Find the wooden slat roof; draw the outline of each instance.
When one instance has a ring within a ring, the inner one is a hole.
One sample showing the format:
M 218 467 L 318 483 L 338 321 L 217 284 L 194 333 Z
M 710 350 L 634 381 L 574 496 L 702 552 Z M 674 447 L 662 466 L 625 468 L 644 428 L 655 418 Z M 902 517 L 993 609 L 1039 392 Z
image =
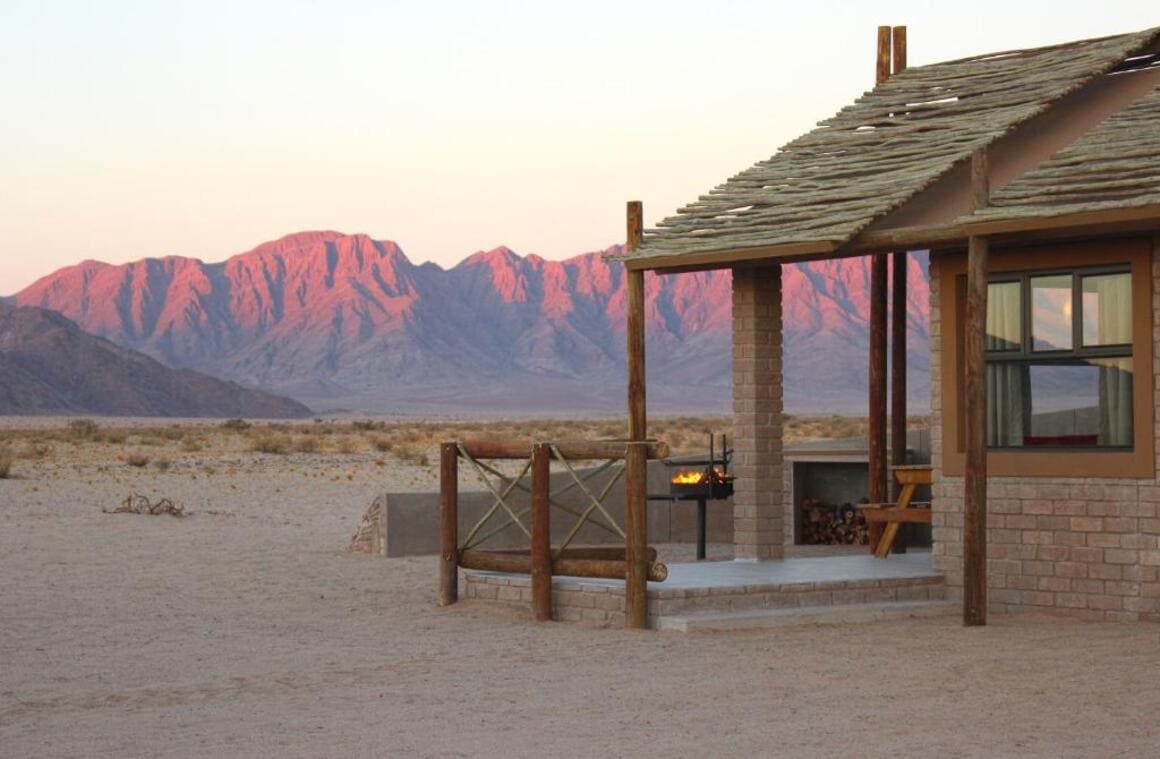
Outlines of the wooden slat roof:
M 809 133 L 785 145 L 776 155 L 738 174 L 645 232 L 642 244 L 624 259 L 663 258 L 666 266 L 679 266 L 681 257 L 760 248 L 796 247 L 800 251 L 818 252 L 836 249 L 878 219 L 912 198 L 960 162 L 1093 79 L 1106 74 L 1160 37 L 1160 27 L 1136 33 L 1034 49 L 998 53 L 906 69 L 866 94 Z M 1045 196 L 1053 172 L 1066 171 L 1064 152 L 996 195 L 997 207 L 1006 197 L 1008 212 L 1030 214 L 1071 203 L 1066 198 Z M 1070 148 L 1102 155 L 1109 173 L 1118 167 L 1106 143 L 1138 142 L 1140 123 L 1151 120 L 1152 139 L 1159 139 L 1155 112 L 1138 103 L 1080 141 L 1093 143 L 1085 149 L 1078 142 Z M 1131 191 L 1141 195 L 1157 191 L 1155 149 L 1150 170 Z M 1127 191 L 1127 185 L 1090 185 L 1090 190 Z M 1110 125 L 1117 119 L 1124 123 L 1119 129 Z
M 1144 98 L 1107 119 L 1086 135 L 992 195 L 990 205 L 960 219 L 961 223 L 1056 216 L 1115 208 L 1139 207 L 1160 204 L 1160 87 Z

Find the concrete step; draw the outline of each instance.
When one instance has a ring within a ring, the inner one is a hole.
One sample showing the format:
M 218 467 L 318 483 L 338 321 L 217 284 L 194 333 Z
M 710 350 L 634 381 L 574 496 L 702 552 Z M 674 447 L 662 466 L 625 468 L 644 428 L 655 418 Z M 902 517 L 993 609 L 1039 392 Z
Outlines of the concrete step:
M 715 612 L 678 613 L 657 617 L 655 626 L 657 630 L 688 633 L 719 632 L 772 628 L 792 625 L 841 624 L 861 623 L 893 619 L 950 615 L 962 607 L 956 602 L 938 600 L 934 601 L 908 601 L 761 609 Z

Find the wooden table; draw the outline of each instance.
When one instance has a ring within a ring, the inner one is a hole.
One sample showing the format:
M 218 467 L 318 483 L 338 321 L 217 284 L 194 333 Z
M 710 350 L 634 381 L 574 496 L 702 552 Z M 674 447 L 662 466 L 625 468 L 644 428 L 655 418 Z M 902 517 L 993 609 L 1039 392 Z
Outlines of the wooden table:
M 891 467 L 895 479 L 901 486 L 897 503 L 885 504 L 867 504 L 858 506 L 870 527 L 869 535 L 871 551 L 877 558 L 886 558 L 889 554 L 902 523 L 931 523 L 930 503 L 913 503 L 912 499 L 918 486 L 932 484 L 932 467 L 928 465 L 902 465 Z

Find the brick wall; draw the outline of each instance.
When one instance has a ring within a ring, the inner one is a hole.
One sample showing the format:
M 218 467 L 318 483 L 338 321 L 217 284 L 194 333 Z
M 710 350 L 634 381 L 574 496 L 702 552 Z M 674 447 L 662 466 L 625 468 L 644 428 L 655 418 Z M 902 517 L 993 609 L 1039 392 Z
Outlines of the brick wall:
M 988 598 L 992 611 L 1044 610 L 1094 620 L 1160 620 L 1160 481 L 1154 479 L 1027 477 L 991 477 L 988 483 Z M 942 412 L 954 413 L 954 400 L 941 398 L 942 358 L 941 307 L 937 257 L 932 256 L 930 302 L 932 417 L 932 461 L 935 471 L 932 510 L 935 567 L 946 576 L 949 598 L 961 598 L 962 577 L 963 477 L 942 474 Z M 1153 256 L 1153 339 L 1160 357 L 1160 266 Z M 1154 433 L 1160 435 L 1160 420 Z
M 734 416 L 733 441 L 734 451 L 733 472 L 736 476 L 734 499 L 734 533 L 735 555 L 738 559 L 779 559 L 784 557 L 784 535 L 786 524 L 782 508 L 783 491 L 782 438 L 782 378 L 781 277 L 780 266 L 760 268 L 734 267 L 732 280 Z

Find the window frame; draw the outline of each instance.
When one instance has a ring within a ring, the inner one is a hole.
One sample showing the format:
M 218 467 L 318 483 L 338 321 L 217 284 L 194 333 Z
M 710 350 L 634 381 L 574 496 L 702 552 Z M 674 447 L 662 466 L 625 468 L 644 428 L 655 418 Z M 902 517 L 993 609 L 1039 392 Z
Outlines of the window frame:
M 992 245 L 988 274 L 1012 276 L 1052 272 L 1125 268 L 1131 272 L 1132 306 L 1133 414 L 1133 447 L 1052 447 L 994 448 L 987 450 L 988 472 L 992 476 L 1155 478 L 1156 472 L 1154 423 L 1156 402 L 1153 392 L 1157 370 L 1153 363 L 1154 332 L 1160 332 L 1160 324 L 1153 326 L 1153 296 L 1152 261 L 1155 244 L 1153 237 L 1127 236 L 1077 242 L 1015 246 Z M 932 257 L 938 280 L 938 301 L 931 306 L 938 309 L 940 319 L 936 335 L 940 346 L 931 359 L 938 362 L 941 406 L 932 409 L 939 441 L 942 473 L 954 476 L 961 475 L 965 467 L 965 405 L 960 389 L 964 387 L 963 362 L 966 254 L 960 250 L 933 252 Z
M 992 350 L 984 352 L 984 363 L 1013 363 L 1027 366 L 1071 366 L 1087 359 L 1112 358 L 1133 358 L 1133 382 L 1135 378 L 1134 342 L 1084 346 L 1083 281 L 1085 277 L 1126 274 L 1132 276 L 1131 265 L 1118 264 L 1038 269 L 995 273 L 988 276 L 988 286 L 995 284 L 1016 283 L 1020 284 L 1020 342 L 1018 350 Z M 1064 276 L 1071 278 L 1071 349 L 1035 350 L 1033 279 Z M 1132 451 L 1136 445 L 1134 440 L 1130 445 L 1029 445 L 1013 446 L 988 445 L 988 451 L 1018 452 L 1029 451 L 1077 452 L 1082 451 Z M 1032 407 L 1030 387 L 1025 387 L 1023 430 L 1031 431 Z M 956 286 L 956 293 L 963 288 Z

